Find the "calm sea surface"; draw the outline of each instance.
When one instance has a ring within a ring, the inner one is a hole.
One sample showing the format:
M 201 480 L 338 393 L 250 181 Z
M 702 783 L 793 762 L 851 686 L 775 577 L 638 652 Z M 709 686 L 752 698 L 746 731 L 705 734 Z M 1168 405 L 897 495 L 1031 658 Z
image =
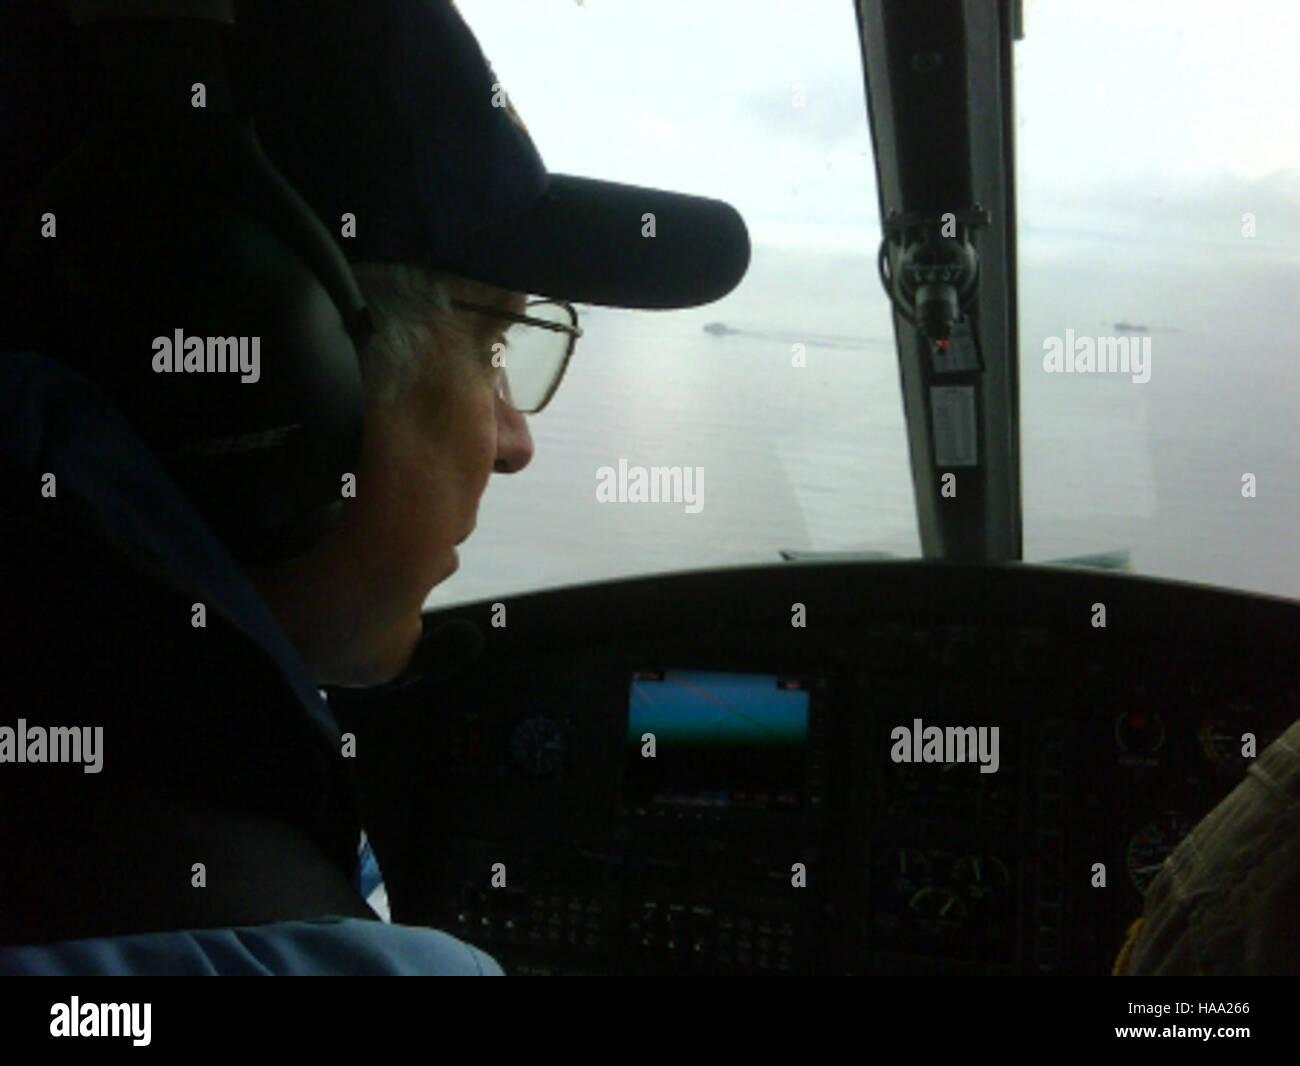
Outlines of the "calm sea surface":
M 920 556 L 890 316 L 871 258 L 757 247 L 749 275 L 734 294 L 706 308 L 664 313 L 580 308 L 583 335 L 560 391 L 545 412 L 530 419 L 537 454 L 527 470 L 494 478 L 482 502 L 478 531 L 461 549 L 461 570 L 429 596 L 429 607 L 617 576 L 776 560 L 780 549 L 881 551 Z M 1038 561 L 1127 547 L 1136 572 L 1300 597 L 1295 548 L 1300 519 L 1299 266 L 1231 248 L 1116 248 L 1069 235 L 1025 239 L 1021 255 L 1021 429 L 1026 559 Z M 1135 385 L 1128 375 L 1048 375 L 1042 367 L 1044 337 L 1113 335 L 1116 322 L 1146 325 L 1152 340 L 1151 380 Z M 703 511 L 688 514 L 683 503 L 598 503 L 597 470 L 627 465 L 703 468 Z M 1256 476 L 1258 497 L 1243 500 L 1240 481 L 1246 472 Z M 741 332 L 715 337 L 702 328 L 715 320 Z M 792 367 L 792 345 L 805 345 L 807 367 Z

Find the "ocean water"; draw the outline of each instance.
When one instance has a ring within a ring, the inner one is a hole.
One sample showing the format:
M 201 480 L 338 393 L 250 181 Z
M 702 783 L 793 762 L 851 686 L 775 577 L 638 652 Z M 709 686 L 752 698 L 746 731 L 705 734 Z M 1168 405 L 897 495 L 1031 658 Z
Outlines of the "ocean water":
M 529 419 L 537 453 L 525 471 L 491 478 L 474 536 L 460 548 L 461 569 L 429 596 L 429 607 L 622 576 L 779 560 L 780 549 L 883 551 L 909 558 L 920 556 L 890 314 L 870 256 L 757 246 L 748 277 L 732 295 L 708 307 L 666 313 L 580 307 L 583 331 L 564 383 L 546 411 Z M 1033 562 L 1126 547 L 1135 572 L 1300 597 L 1300 571 L 1293 556 L 1300 513 L 1300 370 L 1296 363 L 1298 261 L 1230 247 L 1138 246 L 1119 250 L 1081 235 L 1026 234 L 1021 247 L 1021 425 L 1025 558 Z M 1152 340 L 1151 379 L 1138 385 L 1126 375 L 1048 375 L 1042 367 L 1044 337 L 1111 335 L 1120 321 L 1147 325 Z M 690 514 L 682 503 L 603 503 L 596 500 L 597 470 L 629 464 L 703 469 L 703 509 Z M 1243 499 L 1240 479 L 1248 471 L 1257 477 L 1257 498 Z M 739 332 L 715 337 L 702 328 L 715 320 Z M 795 344 L 804 344 L 806 367 L 791 365 Z

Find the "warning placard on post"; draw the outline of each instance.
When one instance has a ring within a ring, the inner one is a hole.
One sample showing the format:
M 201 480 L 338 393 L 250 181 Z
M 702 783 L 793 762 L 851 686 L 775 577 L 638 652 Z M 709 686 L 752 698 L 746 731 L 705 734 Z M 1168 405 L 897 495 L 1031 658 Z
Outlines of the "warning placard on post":
M 930 391 L 932 418 L 933 445 L 936 465 L 942 467 L 964 467 L 978 465 L 977 435 L 974 386 L 931 386 Z

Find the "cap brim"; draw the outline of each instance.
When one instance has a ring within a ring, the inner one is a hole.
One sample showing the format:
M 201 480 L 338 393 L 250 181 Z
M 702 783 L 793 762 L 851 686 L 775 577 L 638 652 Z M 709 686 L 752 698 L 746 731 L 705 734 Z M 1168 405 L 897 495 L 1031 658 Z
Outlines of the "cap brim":
M 479 231 L 441 265 L 464 276 L 515 291 L 590 304 L 647 309 L 685 308 L 710 303 L 732 291 L 744 276 L 750 260 L 750 244 L 744 221 L 733 207 L 719 200 L 553 173 L 543 196 L 523 212 Z

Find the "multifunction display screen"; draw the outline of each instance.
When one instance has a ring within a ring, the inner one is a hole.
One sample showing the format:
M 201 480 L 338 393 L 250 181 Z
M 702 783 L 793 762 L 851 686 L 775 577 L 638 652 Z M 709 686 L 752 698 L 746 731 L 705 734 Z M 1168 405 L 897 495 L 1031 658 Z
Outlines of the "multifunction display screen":
M 803 680 L 771 675 L 686 670 L 636 671 L 631 678 L 626 743 L 625 805 L 636 808 L 684 808 L 702 810 L 801 810 L 804 799 L 811 694 Z

